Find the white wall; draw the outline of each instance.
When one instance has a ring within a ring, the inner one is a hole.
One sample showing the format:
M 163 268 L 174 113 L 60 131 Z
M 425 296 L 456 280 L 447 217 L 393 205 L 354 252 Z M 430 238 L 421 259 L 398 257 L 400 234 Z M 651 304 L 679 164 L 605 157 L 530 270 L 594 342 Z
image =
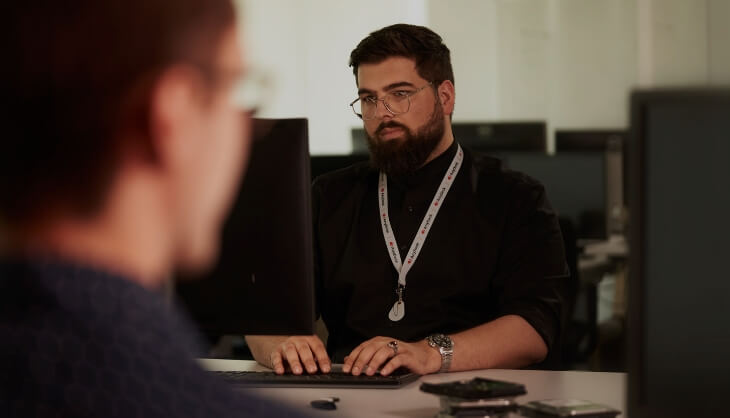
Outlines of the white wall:
M 708 35 L 709 39 L 709 81 L 713 84 L 730 86 L 730 0 L 709 0 L 707 12 L 709 21 Z
M 274 90 L 270 100 L 261 113 L 264 117 L 308 116 L 310 123 L 310 149 L 314 154 L 350 152 L 350 129 L 361 124 L 347 105 L 356 95 L 354 79 L 347 64 L 350 52 L 369 32 L 393 23 L 402 22 L 427 25 L 443 36 L 452 53 L 457 93 L 454 121 L 517 120 L 546 120 L 551 132 L 563 128 L 624 128 L 628 122 L 628 92 L 638 86 L 694 85 L 730 83 L 730 0 L 414 0 L 400 1 L 372 0 L 367 2 L 348 0 L 237 0 L 242 7 L 242 21 L 249 60 L 264 71 L 273 82 Z
M 430 0 L 429 5 L 429 25 L 442 35 L 451 49 L 457 83 L 457 106 L 454 121 L 511 120 L 547 120 L 550 129 L 578 128 L 624 127 L 628 121 L 625 106 L 627 93 L 636 80 L 636 6 L 633 0 L 461 0 L 450 1 Z
M 501 113 L 498 74 L 499 58 L 496 6 L 495 1 L 471 0 L 442 2 L 428 1 L 429 27 L 441 35 L 450 50 L 455 77 L 456 101 L 454 121 L 476 121 L 499 118 Z
M 638 22 L 639 32 L 638 36 L 640 65 L 639 64 L 640 82 L 641 86 L 712 85 L 721 85 L 730 86 L 730 19 L 730 0 L 638 0 L 639 4 Z
M 646 47 L 642 49 L 644 71 L 643 86 L 666 86 L 684 84 L 694 85 L 708 82 L 708 25 L 707 2 L 703 0 L 688 1 L 684 0 L 639 0 L 645 10 L 638 22 Z
M 352 69 L 348 66 L 349 54 L 361 39 L 374 30 L 393 23 L 404 22 L 423 25 L 427 23 L 426 8 L 423 0 L 394 1 L 380 0 L 357 1 L 329 0 L 268 0 L 264 1 L 238 0 L 240 6 L 243 40 L 246 45 L 248 61 L 265 72 L 272 81 L 273 97 L 261 110 L 259 117 L 309 117 L 310 139 L 310 151 L 314 154 L 348 153 L 352 150 L 350 128 L 362 125 L 348 105 L 357 95 Z
M 607 128 L 628 126 L 627 96 L 630 90 L 636 83 L 636 28 L 635 23 L 636 7 L 634 0 L 562 0 L 550 2 L 554 9 L 553 38 L 549 57 L 550 69 L 548 73 L 549 95 L 549 120 L 553 128 Z

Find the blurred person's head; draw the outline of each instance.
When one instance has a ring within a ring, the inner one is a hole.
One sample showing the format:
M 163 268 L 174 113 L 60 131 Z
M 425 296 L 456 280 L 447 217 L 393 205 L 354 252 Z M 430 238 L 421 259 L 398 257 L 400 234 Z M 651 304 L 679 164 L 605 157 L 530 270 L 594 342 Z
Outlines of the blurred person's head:
M 444 151 L 452 142 L 450 119 L 453 112 L 455 95 L 453 71 L 450 60 L 450 52 L 439 35 L 426 27 L 404 24 L 397 24 L 380 29 L 370 34 L 360 42 L 349 57 L 358 89 L 358 101 L 354 103 L 356 112 L 363 120 L 373 165 L 388 174 L 402 175 L 411 173 Z
M 247 121 L 231 100 L 233 86 L 244 70 L 235 29 L 235 13 L 230 0 L 92 0 L 58 1 L 17 2 L 9 7 L 5 36 L 10 42 L 5 51 L 3 129 L 0 157 L 0 214 L 14 251 L 57 252 L 83 258 L 87 252 L 91 262 L 116 262 L 121 269 L 131 253 L 143 259 L 136 272 L 158 276 L 175 267 L 197 269 L 209 265 L 217 253 L 219 231 L 247 158 L 249 146 Z

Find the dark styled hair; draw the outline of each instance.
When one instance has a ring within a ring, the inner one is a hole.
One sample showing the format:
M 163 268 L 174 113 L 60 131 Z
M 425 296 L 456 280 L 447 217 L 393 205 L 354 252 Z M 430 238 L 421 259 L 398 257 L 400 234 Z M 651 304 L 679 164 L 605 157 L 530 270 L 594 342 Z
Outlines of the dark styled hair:
M 3 101 L 0 147 L 0 217 L 11 225 L 25 224 L 60 209 L 88 216 L 98 210 L 106 198 L 106 191 L 118 169 L 122 138 L 140 138 L 143 147 L 149 145 L 149 99 L 156 80 L 171 66 L 183 63 L 197 66 L 205 76 L 211 70 L 223 35 L 234 26 L 235 12 L 230 0 L 36 0 L 9 3 L 3 32 L 8 46 L 2 49 L 5 63 L 2 71 Z
M 409 58 L 415 61 L 418 74 L 426 80 L 434 82 L 434 86 L 438 86 L 443 81 L 448 80 L 454 83 L 454 77 L 450 57 L 450 52 L 439 35 L 426 27 L 407 24 L 395 24 L 373 32 L 363 39 L 350 54 L 350 65 L 357 80 L 357 74 L 360 64 L 367 63 L 378 63 L 388 58 L 396 56 Z

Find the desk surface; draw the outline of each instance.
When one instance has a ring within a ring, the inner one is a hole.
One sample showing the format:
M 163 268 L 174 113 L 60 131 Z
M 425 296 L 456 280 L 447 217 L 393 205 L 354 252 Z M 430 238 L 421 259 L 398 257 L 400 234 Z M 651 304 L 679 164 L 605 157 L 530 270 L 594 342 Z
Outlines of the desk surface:
M 474 371 L 429 375 L 421 377 L 418 381 L 399 389 L 267 388 L 251 388 L 246 390 L 264 397 L 284 402 L 312 414 L 315 410 L 309 406 L 310 401 L 318 398 L 335 396 L 340 398 L 336 411 L 322 412 L 323 416 L 354 417 L 434 417 L 439 410 L 439 402 L 438 397 L 421 392 L 419 388 L 421 382 L 429 382 L 436 383 L 473 378 L 478 376 L 526 384 L 527 394 L 516 399 L 518 403 L 541 399 L 576 399 L 587 400 L 613 407 L 622 411 L 626 411 L 626 374 L 595 372 L 520 370 L 478 370 Z M 268 370 L 252 361 L 234 360 L 200 359 L 204 368 L 211 370 Z

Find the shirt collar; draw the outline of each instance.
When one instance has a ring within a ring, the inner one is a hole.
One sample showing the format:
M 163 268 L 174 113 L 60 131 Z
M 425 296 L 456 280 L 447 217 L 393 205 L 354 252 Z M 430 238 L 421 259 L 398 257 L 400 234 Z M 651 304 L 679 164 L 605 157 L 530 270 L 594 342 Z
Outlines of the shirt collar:
M 440 181 L 445 172 L 448 168 L 458 148 L 457 142 L 455 139 L 450 146 L 441 154 L 411 174 L 395 177 L 389 176 L 388 178 L 397 186 L 408 188 L 416 186 L 433 181 Z

